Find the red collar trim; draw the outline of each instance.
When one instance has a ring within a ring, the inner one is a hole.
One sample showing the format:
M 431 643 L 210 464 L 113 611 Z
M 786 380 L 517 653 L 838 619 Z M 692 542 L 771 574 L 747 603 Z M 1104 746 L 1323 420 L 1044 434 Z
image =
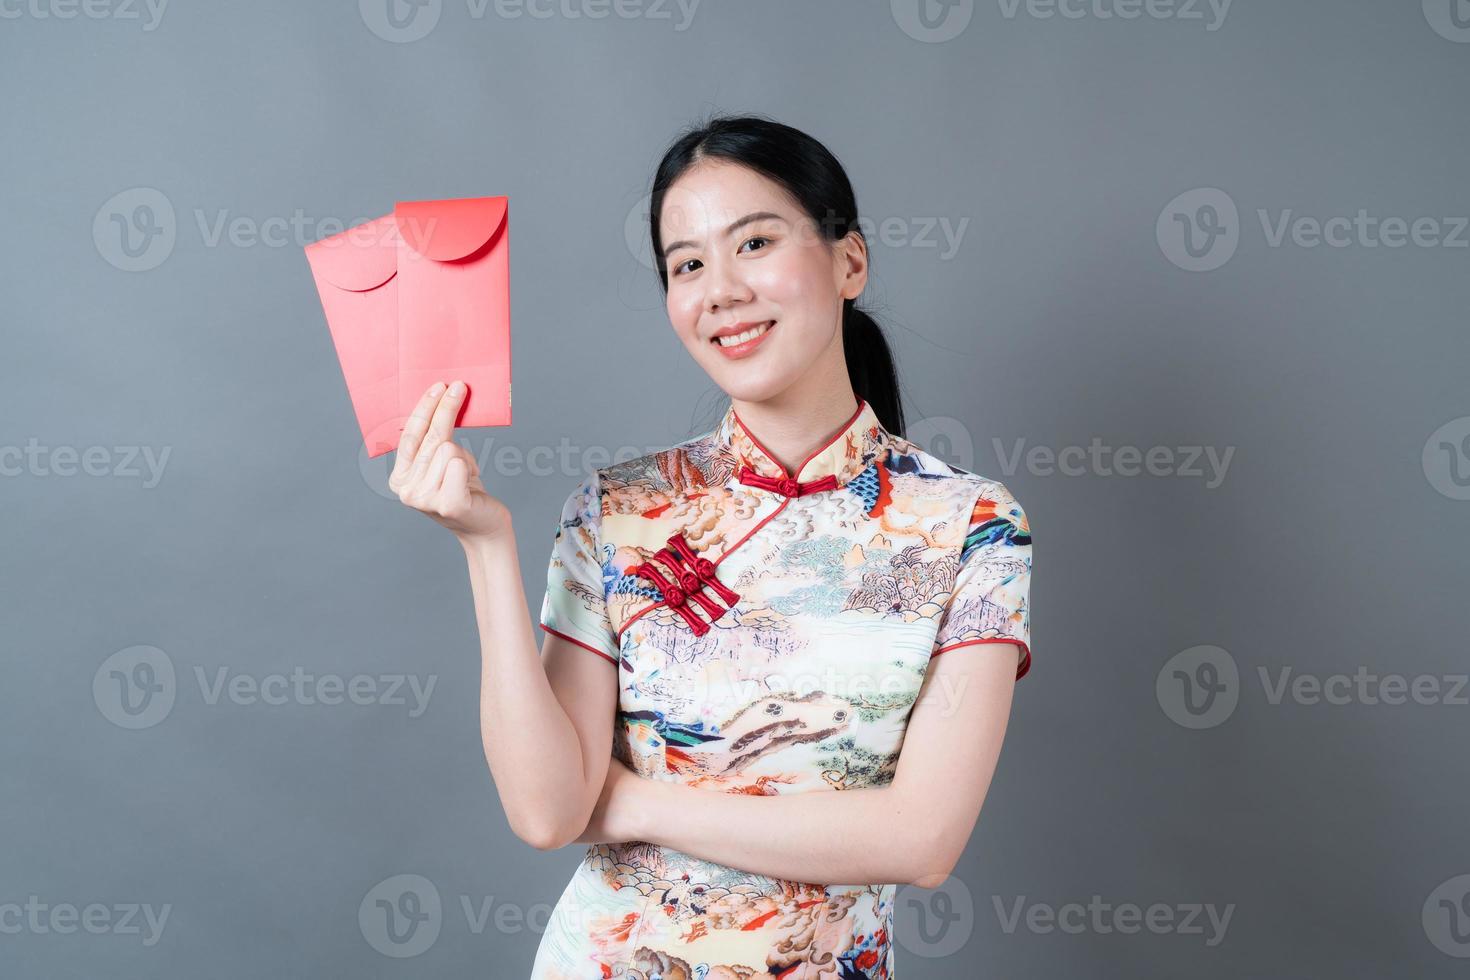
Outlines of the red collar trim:
M 870 405 L 859 397 L 857 406 L 839 430 L 798 464 L 795 474 L 783 467 L 739 416 L 732 403 L 716 432 L 717 442 L 730 456 L 732 476 L 742 483 L 791 496 L 796 496 L 841 487 L 863 470 L 876 452 L 886 443 L 888 436 Z

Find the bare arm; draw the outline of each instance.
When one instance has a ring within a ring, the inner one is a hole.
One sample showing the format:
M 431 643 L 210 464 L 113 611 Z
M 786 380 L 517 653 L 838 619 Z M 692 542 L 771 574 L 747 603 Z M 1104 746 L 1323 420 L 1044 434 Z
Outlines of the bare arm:
M 706 860 L 789 880 L 827 884 L 906 883 L 935 888 L 951 873 L 973 831 L 994 772 L 1008 722 L 1015 682 L 1016 658 L 983 645 L 970 655 L 936 657 L 912 711 L 893 782 L 884 787 L 767 796 L 724 793 L 642 778 L 614 761 L 593 818 L 581 840 L 644 840 L 668 846 Z
M 480 638 L 482 664 L 480 710 L 482 745 L 508 822 L 519 838 L 540 849 L 563 847 L 585 827 L 606 778 L 616 702 L 616 669 L 559 637 L 547 635 L 543 652 L 538 652 L 520 572 L 515 535 L 508 509 L 484 490 L 474 456 L 452 440 L 453 424 L 463 406 L 464 390 L 443 392 L 430 388 L 406 423 L 389 485 L 405 504 L 420 510 L 454 532 L 465 552 Z
M 513 536 L 502 541 L 470 542 L 465 548 L 481 641 L 480 725 L 484 751 L 509 822 L 520 838 L 542 850 L 565 846 L 586 825 L 605 779 L 610 758 L 617 669 L 559 636 L 546 635 L 543 655 L 537 652 L 520 576 Z

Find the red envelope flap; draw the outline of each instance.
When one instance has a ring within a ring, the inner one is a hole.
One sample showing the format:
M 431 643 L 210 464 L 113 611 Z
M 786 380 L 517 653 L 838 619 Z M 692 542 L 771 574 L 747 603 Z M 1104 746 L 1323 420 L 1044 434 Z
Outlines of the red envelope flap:
M 505 219 L 508 200 L 505 196 L 494 197 L 406 202 L 396 202 L 394 214 L 402 240 L 413 250 L 426 258 L 437 261 L 451 261 L 463 258 L 477 251 L 497 233 Z
M 393 277 L 396 272 L 397 227 L 392 215 L 385 215 L 305 246 L 308 261 L 315 274 L 336 286 L 349 291 L 362 292 L 377 288 Z

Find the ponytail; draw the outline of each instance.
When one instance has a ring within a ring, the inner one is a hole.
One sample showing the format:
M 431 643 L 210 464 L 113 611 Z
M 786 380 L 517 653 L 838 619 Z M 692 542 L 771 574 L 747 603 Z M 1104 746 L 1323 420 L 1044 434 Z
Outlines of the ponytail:
M 845 299 L 843 304 L 842 339 L 849 379 L 856 395 L 872 407 L 880 422 L 887 431 L 900 437 L 904 437 L 904 421 L 894 361 L 883 333 L 877 322 L 867 313 L 857 308 L 853 300 Z

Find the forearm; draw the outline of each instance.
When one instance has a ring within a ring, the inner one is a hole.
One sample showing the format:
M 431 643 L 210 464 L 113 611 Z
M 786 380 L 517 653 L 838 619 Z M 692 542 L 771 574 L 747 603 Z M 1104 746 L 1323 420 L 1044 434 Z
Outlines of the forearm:
M 584 823 L 592 802 L 580 743 L 575 729 L 549 683 L 534 636 L 521 578 L 514 534 L 509 528 L 502 537 L 489 542 L 476 539 L 464 544 L 481 644 L 480 721 L 483 747 L 504 811 L 517 835 L 536 846 L 549 847 L 565 835 L 565 827 Z
M 827 884 L 901 884 L 949 873 L 924 809 L 893 786 L 764 796 L 715 792 L 679 784 L 642 780 L 647 786 L 639 811 L 640 837 L 706 860 L 769 876 L 803 882 Z

